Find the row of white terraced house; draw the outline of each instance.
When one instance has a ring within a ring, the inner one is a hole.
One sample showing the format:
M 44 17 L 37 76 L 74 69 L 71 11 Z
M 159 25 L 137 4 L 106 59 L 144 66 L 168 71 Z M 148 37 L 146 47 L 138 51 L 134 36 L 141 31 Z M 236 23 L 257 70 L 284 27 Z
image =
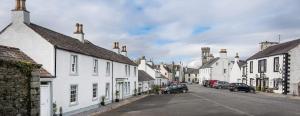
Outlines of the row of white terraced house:
M 115 98 L 124 99 L 133 95 L 138 83 L 138 76 L 137 65 L 127 57 L 127 50 L 126 46 L 122 46 L 122 50 L 120 50 L 119 43 L 115 41 L 113 51 L 108 50 L 95 45 L 84 38 L 83 28 L 82 24 L 76 24 L 76 30 L 73 37 L 68 36 L 51 30 L 35 24 L 30 21 L 30 14 L 26 9 L 25 4 L 25 0 L 17 0 L 16 8 L 12 10 L 12 22 L 0 32 L 0 45 L 8 46 L 18 48 L 24 52 L 39 64 L 42 64 L 43 68 L 47 70 L 54 78 L 41 78 L 41 116 L 49 116 L 60 111 L 65 115 L 68 115 L 98 107 L 102 97 L 105 97 L 106 103 L 111 103 Z M 54 108 L 55 108 L 57 112 L 53 112 Z

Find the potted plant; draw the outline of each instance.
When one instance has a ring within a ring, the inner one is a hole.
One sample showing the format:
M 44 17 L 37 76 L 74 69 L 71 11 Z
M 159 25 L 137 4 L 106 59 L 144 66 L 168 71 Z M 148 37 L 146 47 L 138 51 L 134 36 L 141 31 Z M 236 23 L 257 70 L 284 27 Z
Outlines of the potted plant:
M 139 90 L 138 95 L 141 95 L 141 88 L 138 88 L 138 92 Z
M 138 95 L 137 94 L 137 89 L 135 87 L 134 92 L 134 96 Z
M 61 106 L 59 109 L 60 113 L 59 116 L 62 116 L 63 114 L 63 110 Z
M 102 96 L 101 99 L 101 105 L 104 106 L 105 106 L 105 96 Z
M 115 102 L 119 102 L 119 91 L 116 91 L 115 95 L 116 93 L 116 97 Z
M 58 116 L 56 115 L 57 109 L 57 105 L 54 101 L 53 106 L 53 116 Z

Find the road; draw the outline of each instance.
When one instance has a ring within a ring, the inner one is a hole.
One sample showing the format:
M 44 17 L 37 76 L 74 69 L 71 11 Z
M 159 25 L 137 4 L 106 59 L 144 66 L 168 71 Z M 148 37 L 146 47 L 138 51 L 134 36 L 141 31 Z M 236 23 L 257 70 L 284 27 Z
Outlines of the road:
M 300 116 L 300 100 L 295 100 L 284 97 L 271 96 L 267 96 L 259 94 L 246 93 L 242 92 L 230 92 L 227 90 L 220 90 L 209 88 L 205 88 L 198 85 L 189 86 L 190 92 L 183 94 L 161 95 L 153 95 L 114 110 L 101 114 L 101 116 L 219 116 L 283 116 Z

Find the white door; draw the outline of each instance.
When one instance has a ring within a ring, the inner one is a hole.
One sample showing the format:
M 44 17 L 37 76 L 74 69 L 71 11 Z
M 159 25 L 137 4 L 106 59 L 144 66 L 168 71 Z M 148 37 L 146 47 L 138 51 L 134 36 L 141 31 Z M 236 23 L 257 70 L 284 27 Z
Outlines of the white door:
M 41 85 L 40 88 L 40 116 L 50 116 L 50 89 L 49 85 Z

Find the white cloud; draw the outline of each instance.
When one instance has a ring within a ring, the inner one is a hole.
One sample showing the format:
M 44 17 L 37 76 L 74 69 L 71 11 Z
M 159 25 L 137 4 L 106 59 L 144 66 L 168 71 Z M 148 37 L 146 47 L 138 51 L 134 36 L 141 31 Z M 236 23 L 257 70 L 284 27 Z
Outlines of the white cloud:
M 265 40 L 276 41 L 278 33 L 282 35 L 282 40 L 284 41 L 299 37 L 300 28 L 300 15 L 298 15 L 300 1 L 296 0 L 275 1 L 273 0 L 209 0 L 169 0 L 113 0 L 107 1 L 91 0 L 87 1 L 81 0 L 52 0 L 48 1 L 34 0 L 27 0 L 27 7 L 31 14 L 31 18 L 33 22 L 68 35 L 72 34 L 74 30 L 74 24 L 78 22 L 83 23 L 86 35 L 86 38 L 98 45 L 110 49 L 112 41 L 119 41 L 127 45 L 131 56 L 136 57 L 144 55 L 158 60 L 158 62 L 164 61 L 169 62 L 174 61 L 183 61 L 190 66 L 197 66 L 201 57 L 201 47 L 206 46 L 211 46 L 216 57 L 220 48 L 227 48 L 229 52 L 229 56 L 233 56 L 237 52 L 241 53 L 241 57 L 247 57 L 258 50 L 258 43 Z M 4 28 L 10 21 L 10 11 L 14 6 L 15 1 L 9 0 L 2 0 L 4 4 L 0 4 L 0 28 Z M 129 34 L 129 31 L 138 29 L 145 25 L 151 25 L 155 27 L 149 33 L 138 35 Z M 194 29 L 199 26 L 209 27 L 209 30 L 198 34 L 193 34 Z M 158 44 L 152 41 L 163 39 L 171 40 L 169 43 Z

